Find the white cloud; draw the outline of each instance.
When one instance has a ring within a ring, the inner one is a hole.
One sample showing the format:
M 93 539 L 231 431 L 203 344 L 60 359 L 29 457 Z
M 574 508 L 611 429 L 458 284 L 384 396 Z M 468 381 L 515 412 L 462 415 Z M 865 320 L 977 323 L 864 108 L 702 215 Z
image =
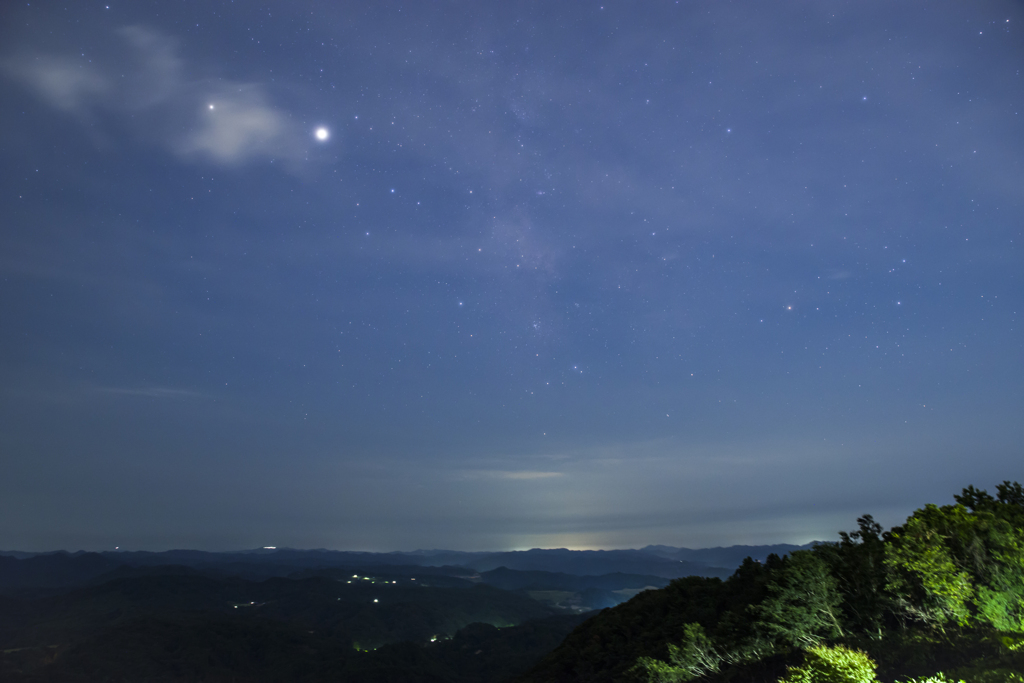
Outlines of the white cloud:
M 208 102 L 204 104 L 199 117 L 199 129 L 177 144 L 177 151 L 183 155 L 201 154 L 221 163 L 234 164 L 256 156 L 291 157 L 298 148 L 295 141 L 291 141 L 284 114 L 269 104 L 266 95 L 258 85 L 226 84 L 209 88 Z
M 112 90 L 109 80 L 102 75 L 95 66 L 72 58 L 53 55 L 23 55 L 3 62 L 3 70 L 13 77 L 27 84 L 52 106 L 65 111 L 78 111 L 107 96 Z
M 304 159 L 310 143 L 282 108 L 275 106 L 264 84 L 216 80 L 186 80 L 186 63 L 178 56 L 176 41 L 141 26 L 119 28 L 110 58 L 89 60 L 77 56 L 24 52 L 0 63 L 0 70 L 22 82 L 53 107 L 86 119 L 95 109 L 112 113 L 122 126 L 184 158 L 196 158 L 224 165 L 233 165 L 260 158 L 280 159 L 295 163 Z
M 134 50 L 139 60 L 139 66 L 133 73 L 134 77 L 128 84 L 125 96 L 134 107 L 141 108 L 157 105 L 168 101 L 185 87 L 181 77 L 182 60 L 177 56 L 175 41 L 139 26 L 122 27 L 118 32 Z

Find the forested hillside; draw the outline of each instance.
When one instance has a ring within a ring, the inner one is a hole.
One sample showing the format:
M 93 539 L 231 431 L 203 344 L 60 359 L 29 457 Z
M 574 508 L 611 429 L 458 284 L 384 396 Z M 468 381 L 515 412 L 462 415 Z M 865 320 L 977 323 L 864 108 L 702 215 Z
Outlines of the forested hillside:
M 956 504 L 920 508 L 902 525 L 885 532 L 869 515 L 859 518 L 857 531 L 840 533 L 840 540 L 758 562 L 749 559 L 727 580 L 693 577 L 675 580 L 664 589 L 644 593 L 585 622 L 523 679 L 523 683 L 649 681 L 653 683 L 751 681 L 802 683 L 893 681 L 934 676 L 973 683 L 1024 682 L 1024 490 L 1019 483 L 1003 482 L 995 495 L 970 487 L 955 497 Z

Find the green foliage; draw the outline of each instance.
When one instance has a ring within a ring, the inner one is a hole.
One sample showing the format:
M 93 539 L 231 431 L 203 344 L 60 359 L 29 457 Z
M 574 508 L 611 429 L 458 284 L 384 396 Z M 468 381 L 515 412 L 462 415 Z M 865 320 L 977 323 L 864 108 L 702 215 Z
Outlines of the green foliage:
M 961 680 L 956 683 L 1024 683 L 1024 675 L 1017 671 L 1003 668 L 982 670 L 969 673 L 965 672 L 962 674 L 967 680 Z
M 816 554 L 827 562 L 831 573 L 836 579 L 843 601 L 841 606 L 847 630 L 864 634 L 872 638 L 879 639 L 883 637 L 886 614 L 892 610 L 891 597 L 886 591 L 885 543 L 882 536 L 882 528 L 869 514 L 856 519 L 860 530 L 853 532 L 840 532 L 841 542 L 819 544 L 815 549 Z
M 690 577 L 673 581 L 665 589 L 642 592 L 627 602 L 601 612 L 599 616 L 582 624 L 565 639 L 560 646 L 543 659 L 533 673 L 521 680 L 582 680 L 591 683 L 607 683 L 626 680 L 641 658 L 667 660 L 669 655 L 668 644 L 678 642 L 688 624 L 699 623 L 710 633 L 737 603 L 744 608 L 747 598 L 731 579 L 728 583 L 714 578 Z M 748 580 L 742 588 L 754 590 L 751 586 L 764 579 L 765 571 L 753 562 L 744 575 Z M 743 627 L 741 621 L 729 626 Z
M 683 644 L 679 646 L 670 646 L 670 661 L 674 666 L 687 670 L 691 675 L 691 679 L 711 673 L 717 673 L 725 656 L 719 653 L 705 633 L 700 624 L 694 623 L 685 625 Z
M 896 527 L 890 533 L 886 551 L 885 563 L 889 570 L 888 588 L 894 596 L 903 616 L 942 628 L 947 625 L 967 626 L 976 623 L 986 623 L 1002 631 L 1024 631 L 1024 530 L 1010 523 L 1018 518 L 1018 505 L 1000 500 L 1016 500 L 1018 485 L 1005 483 L 1000 488 L 1000 498 L 995 500 L 985 492 L 969 488 L 957 499 L 965 502 L 941 507 L 929 505 L 913 514 L 902 527 Z
M 911 683 L 1024 683 L 1024 486 L 1003 481 L 995 496 L 970 486 L 949 506 L 928 505 L 916 511 L 903 525 L 886 532 L 867 514 L 858 519 L 858 531 L 840 534 L 840 542 L 817 545 L 813 551 L 798 551 L 786 558 L 772 556 L 763 564 L 748 559 L 724 584 L 674 582 L 667 590 L 646 592 L 643 599 L 606 611 L 583 625 L 521 682 L 525 683 L 612 682 L 633 678 L 659 683 L 726 683 L 744 680 L 780 680 L 784 683 L 874 681 L 877 662 L 878 680 Z M 803 663 L 784 670 L 802 655 Z
M 892 570 L 888 588 L 898 596 L 899 604 L 908 615 L 930 624 L 942 625 L 949 622 L 966 625 L 969 620 L 968 602 L 974 598 L 974 587 L 969 573 L 955 562 L 947 543 L 952 537 L 966 535 L 971 522 L 966 509 L 962 505 L 940 507 L 929 504 L 922 510 L 916 511 L 906 524 L 891 531 L 892 542 L 887 546 L 885 563 Z
M 767 587 L 768 596 L 762 603 L 750 606 L 750 612 L 758 618 L 757 626 L 769 639 L 800 647 L 813 647 L 823 640 L 843 636 L 843 631 L 840 622 L 842 597 L 838 590 L 837 582 L 824 559 L 813 551 L 796 551 L 786 559 L 781 568 L 773 572 Z
M 876 665 L 867 654 L 840 646 L 815 646 L 806 651 L 804 663 L 799 666 L 790 668 L 786 675 L 781 679 L 779 683 L 874 683 Z
M 652 683 L 682 683 L 719 671 L 721 665 L 728 657 L 718 651 L 706 634 L 702 626 L 696 622 L 684 626 L 684 636 L 680 645 L 669 644 L 669 663 L 648 657 L 641 657 L 638 661 L 638 668 L 646 675 L 646 679 Z
M 953 499 L 973 512 L 986 511 L 1006 521 L 1016 528 L 1024 527 L 1024 486 L 1016 482 L 1005 481 L 997 486 L 997 495 L 994 499 L 987 491 L 975 489 L 972 485 L 965 488 L 960 495 L 955 495 Z
M 1001 639 L 1002 645 L 1012 652 L 1024 651 L 1024 638 L 1007 635 L 1003 635 Z
M 685 683 L 695 678 L 689 671 L 660 660 L 648 657 L 641 657 L 632 671 L 633 674 L 639 676 L 641 680 L 651 683 Z M 676 646 L 669 645 L 670 650 Z

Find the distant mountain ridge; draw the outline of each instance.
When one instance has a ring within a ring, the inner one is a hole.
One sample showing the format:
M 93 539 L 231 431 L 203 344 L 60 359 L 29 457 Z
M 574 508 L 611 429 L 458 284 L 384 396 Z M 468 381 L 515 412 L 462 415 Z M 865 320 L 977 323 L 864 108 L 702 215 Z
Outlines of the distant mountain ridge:
M 646 574 L 670 579 L 692 575 L 725 577 L 732 573 L 732 569 L 724 567 L 715 567 L 704 563 L 667 558 L 636 550 L 607 550 L 534 549 L 526 551 L 515 551 L 496 554 L 475 560 L 467 565 L 479 571 L 486 571 L 502 567 L 524 571 L 544 571 L 589 576 L 613 573 Z
M 781 556 L 797 550 L 810 549 L 818 542 L 812 542 L 804 545 L 780 544 L 753 546 L 741 545 L 700 549 L 678 548 L 660 545 L 651 545 L 644 547 L 640 551 L 672 559 L 733 568 L 738 567 L 747 556 L 759 562 L 764 562 L 771 553 Z
M 125 567 L 132 568 L 171 566 L 196 570 L 213 575 L 240 576 L 253 580 L 289 576 L 299 571 L 336 568 L 384 570 L 388 567 L 446 568 L 441 572 L 449 576 L 489 572 L 502 568 L 523 572 L 539 572 L 594 577 L 615 574 L 635 575 L 672 579 L 686 576 L 727 577 L 747 556 L 762 562 L 770 553 L 783 554 L 814 545 L 777 544 L 773 545 L 698 549 L 652 546 L 639 549 L 605 550 L 535 549 L 523 551 L 495 552 L 474 552 L 439 550 L 381 553 L 331 550 L 261 549 L 227 552 L 211 552 L 199 550 L 74 552 L 27 553 L 16 551 L 0 552 L 0 591 L 39 588 L 55 589 L 83 584 Z

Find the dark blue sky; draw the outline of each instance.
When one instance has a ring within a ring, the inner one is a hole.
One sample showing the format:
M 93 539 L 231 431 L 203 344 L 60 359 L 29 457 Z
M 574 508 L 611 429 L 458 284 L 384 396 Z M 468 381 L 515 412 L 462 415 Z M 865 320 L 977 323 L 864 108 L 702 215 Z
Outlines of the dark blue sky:
M 891 526 L 924 502 L 947 502 L 960 487 L 1024 478 L 1024 351 L 1021 332 L 1024 196 L 1024 10 L 1015 2 L 158 2 L 6 3 L 0 21 L 0 547 L 24 549 L 296 546 L 353 549 L 696 546 L 830 539 L 865 512 Z

